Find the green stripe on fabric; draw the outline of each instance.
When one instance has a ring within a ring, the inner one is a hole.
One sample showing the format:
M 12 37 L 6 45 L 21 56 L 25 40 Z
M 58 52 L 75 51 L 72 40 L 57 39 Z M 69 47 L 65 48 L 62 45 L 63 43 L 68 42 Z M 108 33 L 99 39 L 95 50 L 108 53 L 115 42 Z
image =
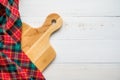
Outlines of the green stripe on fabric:
M 21 51 L 21 47 L 20 43 L 16 43 L 18 44 L 14 44 L 12 47 L 12 49 L 14 52 L 18 52 Z
M 8 0 L 11 5 L 13 4 L 14 0 Z
M 9 16 L 10 16 L 11 13 L 9 9 L 7 7 L 6 10 L 6 15 Z
M 20 60 L 14 60 L 15 63 L 20 66 L 21 63 Z
M 21 19 L 19 18 L 18 18 L 15 23 L 16 27 L 21 27 L 22 25 Z
M 3 50 L 3 42 L 0 41 L 0 50 Z M 0 52 L 0 54 L 1 54 L 1 53 Z
M 2 24 L 2 25 L 6 23 L 6 17 L 5 16 L 1 16 L 0 19 L 0 24 Z
M 8 67 L 8 71 L 12 72 L 16 72 L 17 70 L 15 65 L 11 64 L 6 66 Z
M 36 66 L 32 63 L 29 63 L 29 68 L 33 70 L 36 70 Z

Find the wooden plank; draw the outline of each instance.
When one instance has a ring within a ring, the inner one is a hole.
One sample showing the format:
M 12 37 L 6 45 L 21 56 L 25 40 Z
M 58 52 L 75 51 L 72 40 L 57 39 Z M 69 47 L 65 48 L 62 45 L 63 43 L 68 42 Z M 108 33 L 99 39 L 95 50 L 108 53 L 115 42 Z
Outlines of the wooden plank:
M 53 1 L 47 0 L 29 0 L 31 1 L 27 0 L 23 1 L 21 0 L 20 7 L 21 15 L 24 16 L 37 16 L 37 17 L 49 15 L 47 14 L 51 13 L 56 12 L 60 14 L 62 16 L 120 16 L 120 5 L 119 7 L 120 0 L 58 0 L 54 1 L 54 0 Z
M 47 80 L 120 80 L 120 75 L 119 77 L 120 69 L 120 64 L 53 64 L 45 70 L 44 74 Z
M 64 16 L 62 17 L 64 21 L 62 29 L 54 35 L 53 35 L 51 39 L 56 39 L 73 40 L 71 39 L 77 40 L 75 39 L 80 40 L 120 40 L 120 35 L 119 37 L 120 31 L 120 17 L 66 17 Z M 44 17 L 22 17 L 23 21 L 28 22 L 26 23 L 31 23 L 29 24 L 37 27 L 40 25 L 42 25 L 43 21 L 46 18 Z
M 57 54 L 56 59 L 54 63 L 71 63 L 69 62 L 76 63 L 100 63 L 98 62 L 103 63 L 120 63 L 120 40 L 51 40 L 51 43 L 56 51 Z

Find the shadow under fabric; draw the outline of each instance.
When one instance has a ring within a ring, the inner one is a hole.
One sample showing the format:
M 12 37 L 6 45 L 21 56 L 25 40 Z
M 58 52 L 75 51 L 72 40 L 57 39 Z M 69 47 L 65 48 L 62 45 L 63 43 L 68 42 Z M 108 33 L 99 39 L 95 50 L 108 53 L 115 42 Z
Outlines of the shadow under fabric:
M 18 9 L 19 0 L 0 0 L 0 80 L 45 80 L 45 79 L 42 74 L 30 60 L 26 55 L 21 49 L 21 27 L 22 25 Z

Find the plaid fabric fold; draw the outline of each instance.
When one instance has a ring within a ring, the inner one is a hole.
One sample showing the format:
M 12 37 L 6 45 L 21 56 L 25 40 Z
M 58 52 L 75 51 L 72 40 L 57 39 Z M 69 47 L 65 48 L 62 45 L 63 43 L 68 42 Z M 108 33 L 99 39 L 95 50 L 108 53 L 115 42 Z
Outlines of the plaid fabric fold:
M 45 80 L 45 79 L 42 74 L 30 60 L 21 49 L 21 29 L 22 23 L 20 17 L 20 15 L 18 9 L 19 0 L 0 0 L 0 80 Z

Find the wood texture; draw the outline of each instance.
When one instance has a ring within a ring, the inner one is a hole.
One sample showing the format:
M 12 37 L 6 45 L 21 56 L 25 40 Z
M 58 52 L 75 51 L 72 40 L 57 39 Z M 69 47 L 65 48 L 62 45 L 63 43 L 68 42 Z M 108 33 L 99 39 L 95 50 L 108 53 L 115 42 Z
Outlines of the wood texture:
M 46 79 L 51 80 L 70 80 L 68 79 L 73 80 L 120 80 L 119 74 L 120 72 L 120 64 L 75 64 L 69 63 L 71 64 L 53 64 L 46 70 L 45 70 L 44 74 L 46 78 Z
M 47 18 L 42 27 L 38 28 L 33 28 L 28 25 L 24 23 L 23 22 L 22 31 L 22 49 L 27 55 L 36 66 L 42 71 L 52 62 L 55 57 L 56 53 L 52 47 L 51 46 L 49 42 L 49 38 L 52 33 L 59 29 L 62 25 L 62 21 L 61 17 L 57 14 L 53 13 L 54 14 L 50 14 Z
M 120 18 L 120 0 L 21 0 L 20 3 L 20 7 L 21 17 L 23 21 L 37 28 L 41 23 L 42 26 L 43 21 L 48 14 L 51 13 L 56 12 L 60 14 L 63 20 L 64 21 L 63 26 L 57 33 L 52 35 L 50 41 L 52 45 L 55 49 L 57 53 L 56 58 L 52 64 L 43 72 L 47 80 L 120 80 L 120 75 L 119 77 L 120 69 Z

